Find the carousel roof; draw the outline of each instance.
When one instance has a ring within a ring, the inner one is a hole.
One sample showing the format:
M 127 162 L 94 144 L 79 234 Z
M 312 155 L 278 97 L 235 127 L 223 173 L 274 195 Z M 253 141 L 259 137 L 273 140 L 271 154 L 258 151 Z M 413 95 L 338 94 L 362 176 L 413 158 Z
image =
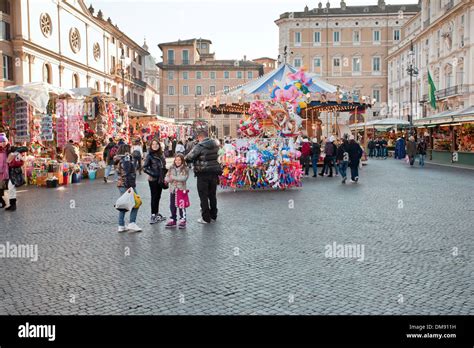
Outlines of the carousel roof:
M 229 93 L 230 96 L 237 96 L 242 94 L 249 95 L 253 95 L 257 94 L 262 96 L 269 95 L 273 89 L 275 84 L 281 88 L 292 82 L 287 75 L 295 73 L 299 70 L 298 69 L 288 64 L 284 64 L 279 67 L 255 80 L 253 80 Z M 330 84 L 317 77 L 315 74 L 307 74 L 312 78 L 313 82 L 308 88 L 309 91 L 313 93 L 333 93 L 337 91 L 337 87 Z

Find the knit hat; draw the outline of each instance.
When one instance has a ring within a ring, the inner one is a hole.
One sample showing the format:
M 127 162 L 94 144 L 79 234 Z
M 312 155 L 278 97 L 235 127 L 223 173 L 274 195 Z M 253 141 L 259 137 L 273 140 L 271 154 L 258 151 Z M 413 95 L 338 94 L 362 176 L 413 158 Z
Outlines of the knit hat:
M 5 133 L 0 133 L 0 143 L 4 142 L 8 143 L 8 139 Z

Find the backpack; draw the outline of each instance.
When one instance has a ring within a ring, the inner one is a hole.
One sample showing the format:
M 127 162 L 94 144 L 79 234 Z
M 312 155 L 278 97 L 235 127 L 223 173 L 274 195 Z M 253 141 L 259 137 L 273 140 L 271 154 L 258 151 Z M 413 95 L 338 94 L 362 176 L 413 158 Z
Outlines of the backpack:
M 109 151 L 108 156 L 108 158 L 113 159 L 116 155 L 118 151 L 118 145 L 114 145 Z
M 135 158 L 141 158 L 141 152 L 138 150 L 134 150 L 132 154 L 132 157 Z
M 125 175 L 125 179 L 124 186 L 128 188 L 129 187 L 135 186 L 134 183 L 136 179 L 136 170 L 134 165 L 132 161 L 131 160 L 130 156 L 126 156 L 121 160 L 120 164 L 123 170 Z M 133 184 L 132 186 L 132 182 L 133 180 Z

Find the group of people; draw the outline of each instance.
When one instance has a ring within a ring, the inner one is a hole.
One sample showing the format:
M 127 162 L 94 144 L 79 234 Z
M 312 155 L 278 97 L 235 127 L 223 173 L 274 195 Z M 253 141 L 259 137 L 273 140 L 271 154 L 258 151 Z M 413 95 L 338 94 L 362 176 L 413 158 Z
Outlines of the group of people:
M 425 160 L 427 152 L 427 143 L 424 137 L 420 138 L 419 142 L 416 141 L 414 136 L 410 136 L 407 142 L 406 147 L 406 152 L 410 166 L 414 165 L 417 155 L 419 159 L 419 165 L 423 168 L 425 164 Z
M 367 146 L 369 151 L 369 157 L 372 158 L 380 158 L 387 159 L 388 155 L 388 140 L 383 137 L 378 137 L 374 139 L 373 138 L 369 139 Z
M 353 135 L 348 136 L 346 135 L 340 139 L 336 139 L 333 135 L 326 140 L 324 140 L 320 143 L 315 137 L 311 142 L 307 137 L 303 138 L 300 144 L 301 157 L 300 160 L 304 170 L 305 176 L 309 176 L 310 163 L 311 163 L 314 178 L 318 177 L 318 164 L 322 151 L 324 156 L 323 166 L 319 175 L 324 176 L 333 177 L 333 166 L 335 169 L 335 176 L 341 175 L 343 185 L 347 180 L 347 168 L 351 168 L 351 182 L 356 183 L 359 181 L 359 167 L 363 152 L 362 148 L 356 141 Z
M 181 203 L 182 198 L 178 199 L 178 194 L 183 193 L 187 195 L 187 181 L 189 177 L 189 168 L 187 163 L 192 164 L 197 180 L 197 190 L 200 198 L 201 216 L 197 221 L 202 224 L 209 224 L 217 221 L 217 189 L 221 167 L 217 161 L 219 147 L 217 142 L 209 138 L 206 132 L 202 131 L 197 134 L 198 143 L 190 149 L 185 156 L 186 148 L 183 143 L 184 151 L 177 146 L 172 165 L 167 169 L 164 147 L 158 139 L 152 139 L 141 170 L 148 175 L 148 180 L 151 198 L 151 211 L 150 224 L 155 224 L 166 220 L 165 216 L 160 213 L 160 202 L 163 190 L 169 190 L 170 198 L 170 217 L 166 224 L 166 228 L 186 228 L 186 207 Z M 120 194 L 124 194 L 127 190 L 131 189 L 138 194 L 136 186 L 136 177 L 139 163 L 135 159 L 134 154 L 138 149 L 136 143 L 133 147 L 124 143 L 118 146 L 113 143 L 112 138 L 104 153 L 104 158 L 116 168 L 117 186 Z M 126 211 L 119 210 L 119 232 L 129 231 L 138 232 L 142 230 L 136 223 L 139 207 L 135 206 L 130 212 L 129 225 L 125 224 Z M 107 183 L 107 178 L 111 171 L 107 171 L 105 179 Z

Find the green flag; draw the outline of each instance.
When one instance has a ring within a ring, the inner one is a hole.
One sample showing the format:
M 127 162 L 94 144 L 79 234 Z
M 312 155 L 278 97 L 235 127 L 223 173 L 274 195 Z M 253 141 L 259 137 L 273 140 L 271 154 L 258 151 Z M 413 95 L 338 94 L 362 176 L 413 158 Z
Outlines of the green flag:
M 428 80 L 429 90 L 428 97 L 430 104 L 433 109 L 436 109 L 436 95 L 435 97 L 436 88 L 433 80 L 429 71 L 428 72 Z

